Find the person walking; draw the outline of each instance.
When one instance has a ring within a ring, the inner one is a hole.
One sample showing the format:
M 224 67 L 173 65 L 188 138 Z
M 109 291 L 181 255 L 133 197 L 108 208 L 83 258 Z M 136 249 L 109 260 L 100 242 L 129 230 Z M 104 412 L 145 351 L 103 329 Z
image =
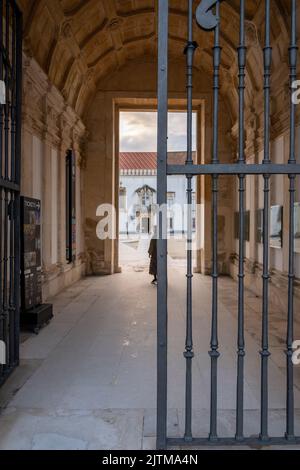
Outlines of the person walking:
M 156 285 L 157 285 L 157 231 L 155 228 L 153 236 L 151 240 L 148 252 L 149 254 L 150 259 L 150 263 L 149 274 L 155 277 L 151 283 L 151 284 Z

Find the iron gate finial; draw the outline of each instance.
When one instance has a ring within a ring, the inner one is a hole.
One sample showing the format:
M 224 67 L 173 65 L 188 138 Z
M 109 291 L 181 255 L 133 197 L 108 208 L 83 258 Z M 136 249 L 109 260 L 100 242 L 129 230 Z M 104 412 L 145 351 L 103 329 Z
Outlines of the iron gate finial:
M 206 30 L 210 30 L 215 29 L 219 21 L 219 18 L 212 12 L 212 8 L 215 6 L 218 1 L 221 2 L 224 0 L 202 0 L 197 8 L 196 13 L 196 20 L 200 27 Z

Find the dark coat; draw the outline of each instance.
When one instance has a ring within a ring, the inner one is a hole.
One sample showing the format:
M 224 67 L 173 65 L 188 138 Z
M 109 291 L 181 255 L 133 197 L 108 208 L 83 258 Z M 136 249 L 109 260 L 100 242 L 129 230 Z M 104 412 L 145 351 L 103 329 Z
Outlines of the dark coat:
M 148 251 L 150 258 L 150 265 L 149 274 L 155 276 L 157 275 L 157 242 L 156 238 L 152 238 L 150 244 L 149 250 Z

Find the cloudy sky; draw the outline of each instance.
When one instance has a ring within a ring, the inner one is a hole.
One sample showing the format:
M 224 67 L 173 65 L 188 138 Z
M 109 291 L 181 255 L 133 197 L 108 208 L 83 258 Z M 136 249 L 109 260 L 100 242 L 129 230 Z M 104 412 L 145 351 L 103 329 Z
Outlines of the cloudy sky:
M 120 118 L 120 152 L 129 152 L 144 151 L 153 152 L 157 150 L 157 114 L 154 112 L 122 112 Z M 186 151 L 186 121 L 186 113 L 170 113 L 169 118 L 169 151 Z M 196 150 L 196 115 L 194 115 L 193 124 L 193 133 L 194 135 L 193 150 Z

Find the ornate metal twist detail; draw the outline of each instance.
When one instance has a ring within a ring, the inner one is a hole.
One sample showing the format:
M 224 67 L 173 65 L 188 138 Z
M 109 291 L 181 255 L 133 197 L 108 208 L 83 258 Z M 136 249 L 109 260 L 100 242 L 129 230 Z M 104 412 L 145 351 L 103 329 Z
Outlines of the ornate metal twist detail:
M 206 30 L 211 30 L 216 28 L 219 21 L 219 18 L 212 12 L 212 8 L 216 5 L 218 1 L 221 3 L 224 0 L 202 0 L 199 5 L 196 11 L 196 20 L 200 27 Z

